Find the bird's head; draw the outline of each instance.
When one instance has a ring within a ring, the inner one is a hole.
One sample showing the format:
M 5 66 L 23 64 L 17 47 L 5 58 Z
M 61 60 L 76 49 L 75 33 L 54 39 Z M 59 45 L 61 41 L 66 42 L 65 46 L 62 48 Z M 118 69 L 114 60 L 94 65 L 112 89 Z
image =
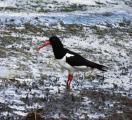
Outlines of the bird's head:
M 49 38 L 50 39 L 46 41 L 41 45 L 36 48 L 39 50 L 44 47 L 50 45 L 52 45 L 52 47 L 55 46 L 59 47 L 63 47 L 63 45 L 60 40 L 57 36 L 53 36 Z

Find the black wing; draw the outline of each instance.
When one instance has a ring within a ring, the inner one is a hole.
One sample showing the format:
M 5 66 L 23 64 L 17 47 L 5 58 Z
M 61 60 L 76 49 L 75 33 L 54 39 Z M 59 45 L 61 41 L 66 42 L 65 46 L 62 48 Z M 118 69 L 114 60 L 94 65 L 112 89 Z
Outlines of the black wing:
M 66 58 L 66 62 L 72 66 L 85 66 L 93 68 L 96 68 L 100 70 L 105 71 L 107 70 L 107 67 L 99 64 L 97 63 L 95 63 L 84 58 L 80 55 L 67 49 L 65 49 L 66 53 L 68 53 L 72 55 L 67 57 Z

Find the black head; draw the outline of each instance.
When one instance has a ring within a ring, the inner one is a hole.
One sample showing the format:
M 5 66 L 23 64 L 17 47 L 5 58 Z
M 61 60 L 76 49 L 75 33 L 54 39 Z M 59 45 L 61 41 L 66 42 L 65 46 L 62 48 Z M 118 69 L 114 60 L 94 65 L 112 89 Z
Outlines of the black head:
M 52 46 L 64 47 L 63 46 L 63 45 L 59 38 L 57 36 L 53 36 L 49 38 L 49 40 Z
M 44 44 L 41 45 L 36 48 L 39 50 L 44 47 L 48 45 L 52 45 L 53 50 L 55 58 L 58 59 L 64 58 L 63 57 L 66 53 L 64 47 L 63 49 L 63 45 L 60 40 L 57 36 L 53 36 L 48 39 L 50 40 L 45 41 Z
M 49 40 L 52 46 L 54 54 L 56 59 L 60 59 L 63 58 L 64 54 L 65 56 L 65 51 L 63 47 L 63 45 L 59 38 L 57 36 L 53 36 L 49 38 Z

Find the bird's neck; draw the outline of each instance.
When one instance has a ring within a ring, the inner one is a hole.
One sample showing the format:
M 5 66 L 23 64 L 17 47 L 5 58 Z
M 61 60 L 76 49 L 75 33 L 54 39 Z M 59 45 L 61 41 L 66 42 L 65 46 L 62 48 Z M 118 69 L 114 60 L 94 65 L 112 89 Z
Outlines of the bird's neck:
M 65 48 L 64 50 L 63 46 L 62 46 L 54 45 L 56 46 L 52 46 L 54 55 L 56 59 L 60 59 L 64 57 L 66 53 L 65 52 Z

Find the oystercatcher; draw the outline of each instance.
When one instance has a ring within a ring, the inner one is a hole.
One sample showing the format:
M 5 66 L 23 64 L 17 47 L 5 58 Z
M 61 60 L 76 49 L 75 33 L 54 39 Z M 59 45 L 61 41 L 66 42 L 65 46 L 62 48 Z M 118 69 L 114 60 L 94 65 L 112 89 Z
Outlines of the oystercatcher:
M 95 63 L 84 58 L 80 55 L 76 53 L 65 48 L 64 47 L 62 43 L 58 37 L 57 36 L 53 36 L 48 39 L 50 40 L 45 41 L 44 44 L 41 45 L 36 48 L 39 50 L 44 47 L 48 45 L 51 45 L 52 46 L 54 55 L 59 64 L 64 68 L 68 70 L 68 77 L 67 84 L 67 88 L 70 88 L 71 81 L 73 80 L 73 74 L 74 70 L 79 69 L 85 69 L 89 68 L 87 67 L 96 68 L 102 71 L 106 71 L 107 69 L 107 67 L 103 65 L 101 65 L 97 63 Z

